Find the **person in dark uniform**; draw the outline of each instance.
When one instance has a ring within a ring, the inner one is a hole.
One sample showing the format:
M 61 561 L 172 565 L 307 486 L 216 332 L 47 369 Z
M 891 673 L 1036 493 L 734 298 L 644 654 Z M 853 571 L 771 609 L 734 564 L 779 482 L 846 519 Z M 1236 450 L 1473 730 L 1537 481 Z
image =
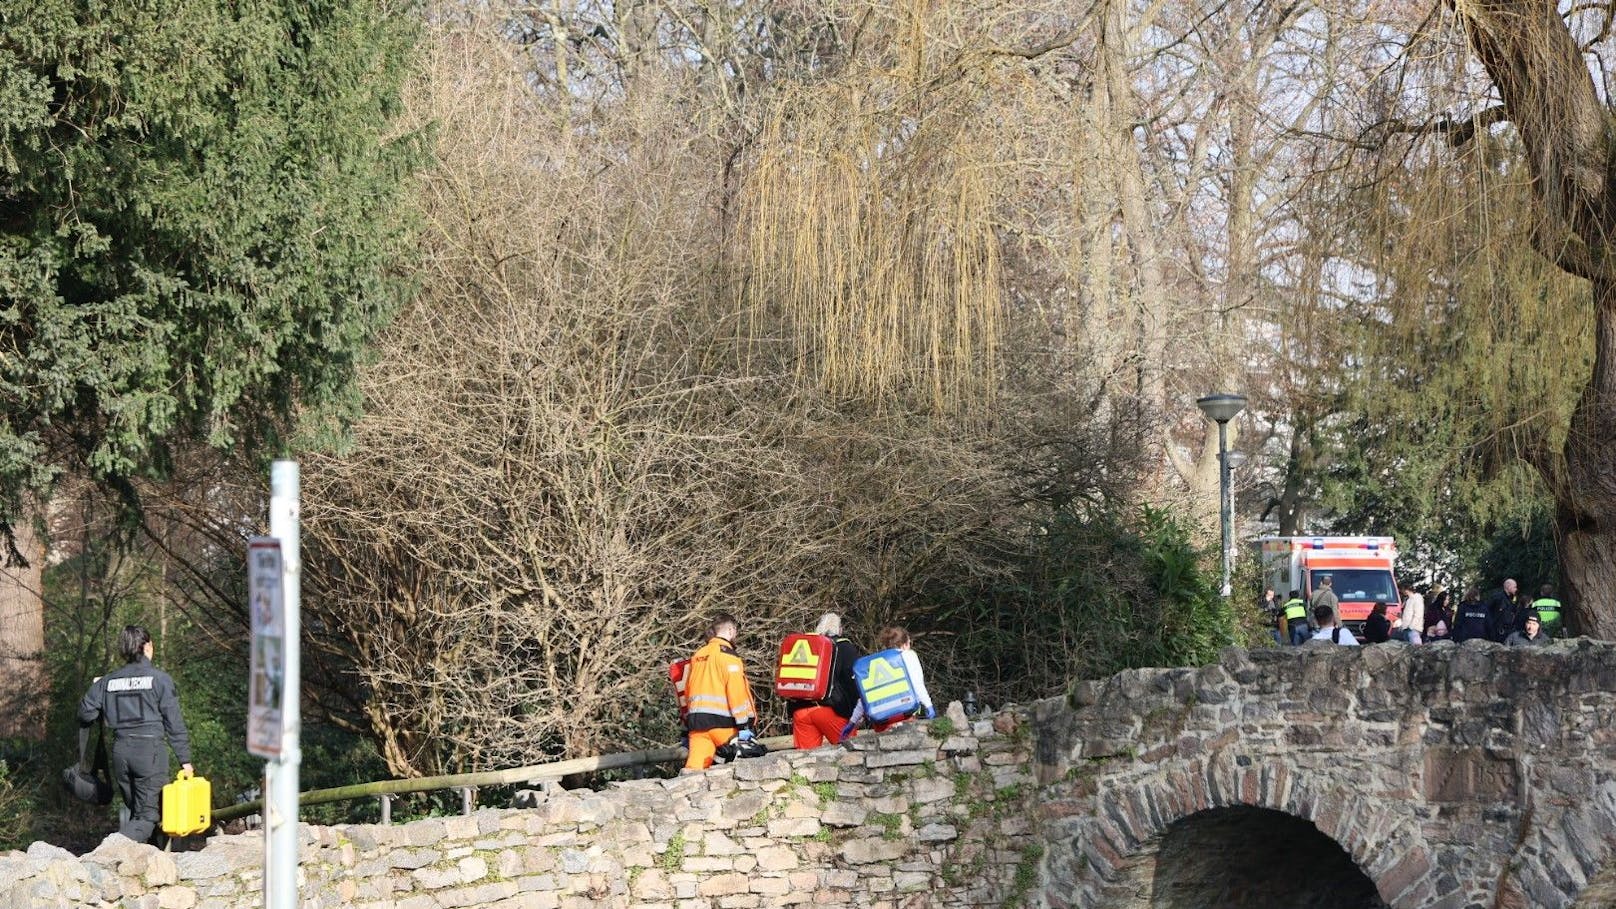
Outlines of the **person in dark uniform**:
M 1456 643 L 1478 639 L 1484 640 L 1489 638 L 1490 612 L 1487 605 L 1482 602 L 1479 589 L 1473 586 L 1466 589 L 1462 600 L 1457 608 L 1450 638 Z
M 118 832 L 137 842 L 149 841 L 159 821 L 161 789 L 168 777 L 168 760 L 164 745 L 165 738 L 186 771 L 192 771 L 189 737 L 178 704 L 176 686 L 169 675 L 149 662 L 153 653 L 151 637 L 144 627 L 128 624 L 119 635 L 119 648 L 126 665 L 96 680 L 80 703 L 79 716 L 81 726 L 89 726 L 104 718 L 115 737 L 111 755 L 113 780 L 130 814 Z

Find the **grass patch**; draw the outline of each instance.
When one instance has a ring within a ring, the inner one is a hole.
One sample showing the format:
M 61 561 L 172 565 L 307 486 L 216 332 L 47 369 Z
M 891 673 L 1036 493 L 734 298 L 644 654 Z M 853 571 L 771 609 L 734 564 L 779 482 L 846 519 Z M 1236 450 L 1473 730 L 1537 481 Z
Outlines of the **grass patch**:
M 866 823 L 877 826 L 882 827 L 882 838 L 889 841 L 898 839 L 901 835 L 901 830 L 904 818 L 902 814 L 878 812 L 873 812 L 868 815 Z
M 1031 892 L 1037 881 L 1037 866 L 1043 855 L 1042 846 L 1030 845 L 1023 853 L 1018 863 L 1005 901 L 1002 905 L 1007 909 L 1021 909 L 1026 903 L 1027 895 Z
M 820 807 L 823 808 L 827 806 L 837 798 L 838 791 L 835 783 L 827 782 L 820 782 L 822 783 L 813 784 L 812 789 L 818 798 Z
M 938 716 L 928 724 L 928 732 L 932 737 L 940 740 L 948 738 L 955 734 L 956 730 L 952 721 L 946 716 Z
M 682 870 L 686 846 L 685 838 L 682 830 L 675 833 L 669 840 L 665 851 L 656 857 L 655 862 L 658 868 L 666 872 L 677 872 Z

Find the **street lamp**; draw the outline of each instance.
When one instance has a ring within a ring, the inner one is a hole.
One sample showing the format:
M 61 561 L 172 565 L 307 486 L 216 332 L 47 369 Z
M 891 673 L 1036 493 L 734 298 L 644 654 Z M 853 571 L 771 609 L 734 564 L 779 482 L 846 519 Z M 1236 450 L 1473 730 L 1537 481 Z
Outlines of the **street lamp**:
M 1222 596 L 1226 599 L 1231 596 L 1232 550 L 1232 505 L 1229 499 L 1231 467 L 1227 445 L 1227 424 L 1246 407 L 1247 399 L 1243 394 L 1214 393 L 1197 399 L 1196 404 L 1204 416 L 1218 424 L 1219 432 L 1220 509 L 1222 539 Z

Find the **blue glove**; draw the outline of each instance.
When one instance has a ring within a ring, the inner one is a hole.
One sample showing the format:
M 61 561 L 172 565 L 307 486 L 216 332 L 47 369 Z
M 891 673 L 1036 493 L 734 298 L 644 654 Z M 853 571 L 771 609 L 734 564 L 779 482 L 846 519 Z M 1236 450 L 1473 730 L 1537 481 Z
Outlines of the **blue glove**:
M 924 718 L 928 720 L 934 719 L 936 715 L 935 707 L 928 705 L 925 709 Z
M 742 728 L 737 735 L 737 740 L 741 742 L 745 742 L 753 740 L 755 736 L 754 732 L 749 728 Z
M 856 726 L 855 722 L 849 721 L 840 731 L 840 739 L 846 739 L 852 735 L 855 730 Z

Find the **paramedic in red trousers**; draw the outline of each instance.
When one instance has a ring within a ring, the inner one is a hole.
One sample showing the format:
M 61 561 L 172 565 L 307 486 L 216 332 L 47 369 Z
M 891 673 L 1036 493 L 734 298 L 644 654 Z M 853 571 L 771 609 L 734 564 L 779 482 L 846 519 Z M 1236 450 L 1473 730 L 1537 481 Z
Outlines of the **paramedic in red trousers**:
M 79 716 L 81 726 L 90 726 L 103 718 L 115 737 L 111 755 L 111 774 L 130 815 L 118 832 L 139 843 L 151 838 L 160 819 L 161 790 L 167 781 L 169 768 L 165 737 L 186 772 L 193 771 L 188 733 L 180 712 L 176 687 L 170 676 L 150 663 L 154 648 L 148 631 L 139 625 L 126 625 L 119 637 L 119 648 L 126 665 L 97 679 L 81 701 Z
M 884 731 L 916 715 L 929 719 L 935 717 L 936 712 L 926 684 L 919 658 L 911 648 L 911 637 L 904 627 L 890 626 L 883 629 L 878 636 L 876 652 L 891 649 L 900 650 L 909 681 L 915 693 L 918 705 L 915 711 L 907 715 L 894 717 L 882 722 L 871 724 L 876 732 Z M 843 738 L 848 737 L 865 717 L 865 710 L 861 699 L 843 732 Z
M 738 634 L 738 623 L 734 616 L 722 612 L 714 618 L 707 632 L 708 641 L 691 659 L 686 690 L 688 709 L 685 720 L 688 733 L 688 754 L 685 771 L 703 770 L 711 766 L 718 749 L 734 740 L 744 743 L 753 739 L 757 712 L 743 665 L 734 648 L 734 642 Z
M 843 636 L 841 620 L 836 613 L 824 613 L 816 626 L 814 633 L 831 638 L 834 643 L 834 654 L 832 660 L 832 675 L 826 697 L 818 701 L 794 700 L 787 702 L 791 712 L 794 746 L 801 750 L 816 748 L 825 743 L 838 744 L 843 740 L 842 730 L 847 725 L 859 703 L 858 689 L 853 673 L 853 665 L 862 655 L 857 645 Z

